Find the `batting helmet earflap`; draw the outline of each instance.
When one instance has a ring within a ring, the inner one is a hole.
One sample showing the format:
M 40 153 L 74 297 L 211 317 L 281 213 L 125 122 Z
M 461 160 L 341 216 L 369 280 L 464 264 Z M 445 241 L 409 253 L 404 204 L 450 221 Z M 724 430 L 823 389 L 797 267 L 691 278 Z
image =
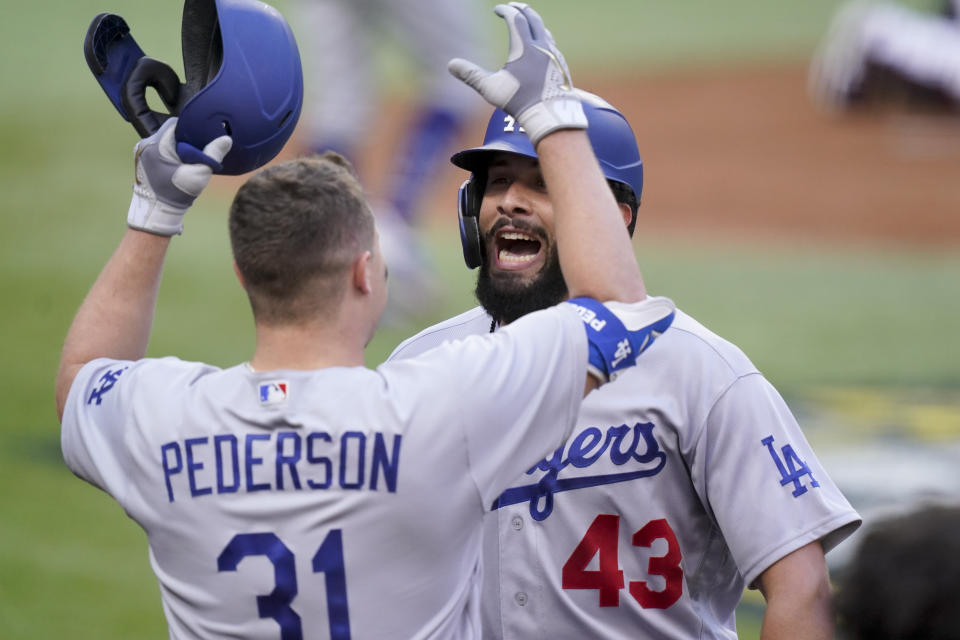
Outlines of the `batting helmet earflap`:
M 500 109 L 496 109 L 489 120 L 482 146 L 459 151 L 450 158 L 453 164 L 471 172 L 471 176 L 461 185 L 458 195 L 458 214 L 464 257 L 468 267 L 472 269 L 482 264 L 483 254 L 478 221 L 484 186 L 484 175 L 493 153 L 501 152 L 512 153 L 537 158 L 536 151 L 522 128 L 517 125 L 515 119 Z M 581 100 L 588 122 L 587 134 L 602 171 L 607 180 L 624 184 L 631 188 L 639 203 L 643 184 L 643 170 L 642 161 L 633 130 L 622 113 L 600 97 L 586 91 L 576 90 Z
M 465 261 L 468 268 L 473 269 L 479 267 L 483 260 L 483 249 L 479 225 L 479 211 L 482 198 L 482 184 L 472 176 L 462 183 L 458 193 L 458 217 L 460 237 Z
M 226 133 L 233 138 L 232 148 L 215 172 L 236 176 L 264 165 L 276 156 L 292 134 L 300 115 L 303 97 L 302 69 L 298 49 L 290 26 L 276 9 L 258 0 L 184 0 L 181 37 L 186 82 L 181 85 L 175 72 L 166 64 L 145 56 L 130 34 L 127 25 L 119 16 L 104 13 L 95 17 L 88 30 L 83 48 L 89 67 L 121 115 L 133 124 L 141 137 L 152 135 L 168 117 L 179 116 L 176 130 L 177 152 L 185 162 L 210 162 L 200 151 L 212 140 Z M 146 102 L 146 87 L 155 87 L 169 113 L 153 112 Z

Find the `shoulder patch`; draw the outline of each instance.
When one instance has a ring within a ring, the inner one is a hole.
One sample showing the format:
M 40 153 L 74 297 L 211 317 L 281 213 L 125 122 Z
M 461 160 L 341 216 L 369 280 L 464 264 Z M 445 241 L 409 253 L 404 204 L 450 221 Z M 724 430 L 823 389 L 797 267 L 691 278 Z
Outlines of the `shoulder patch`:
M 761 444 L 767 448 L 781 476 L 780 485 L 785 486 L 792 483 L 794 488 L 792 494 L 796 498 L 808 491 L 808 487 L 802 481 L 805 475 L 809 477 L 809 486 L 815 488 L 820 486 L 807 463 L 799 458 L 790 443 L 781 447 L 782 459 L 774 446 L 774 437 L 770 435 L 762 439 Z
M 98 380 L 98 385 L 91 393 L 87 401 L 87 405 L 92 404 L 101 405 L 102 401 L 102 397 L 114 387 L 122 373 L 129 367 L 125 366 L 115 369 L 108 369 Z

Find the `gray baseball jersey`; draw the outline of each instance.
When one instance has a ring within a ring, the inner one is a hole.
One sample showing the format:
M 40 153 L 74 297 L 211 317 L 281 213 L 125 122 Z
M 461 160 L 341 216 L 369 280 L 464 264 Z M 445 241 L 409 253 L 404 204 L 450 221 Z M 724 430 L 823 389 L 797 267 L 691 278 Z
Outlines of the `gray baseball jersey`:
M 560 305 L 491 338 L 477 338 L 442 347 L 420 357 L 377 368 L 340 367 L 311 371 L 253 372 L 246 364 L 227 369 L 170 358 L 131 361 L 95 360 L 84 366 L 72 384 L 63 419 L 62 449 L 70 470 L 113 496 L 148 535 L 150 561 L 157 576 L 171 638 L 241 637 L 273 640 L 303 638 L 479 638 L 481 522 L 487 506 L 522 472 L 565 439 L 575 421 L 586 377 L 587 345 L 583 323 L 571 307 Z
M 735 610 L 745 588 L 779 558 L 817 539 L 827 551 L 856 529 L 861 520 L 822 468 L 783 399 L 740 350 L 679 311 L 673 325 L 638 361 L 637 366 L 585 398 L 576 427 L 563 445 L 518 476 L 494 503 L 484 523 L 484 571 L 483 618 L 485 638 L 736 638 Z M 390 360 L 410 357 L 437 344 L 491 331 L 491 317 L 477 308 L 428 329 L 399 345 Z

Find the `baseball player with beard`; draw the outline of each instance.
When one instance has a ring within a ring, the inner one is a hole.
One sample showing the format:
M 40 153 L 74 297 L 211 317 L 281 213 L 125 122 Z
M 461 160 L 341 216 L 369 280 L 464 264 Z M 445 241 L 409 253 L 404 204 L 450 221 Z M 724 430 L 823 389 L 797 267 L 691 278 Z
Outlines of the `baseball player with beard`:
M 183 163 L 175 139 L 176 117 L 135 146 L 135 188 L 123 237 L 78 311 L 66 338 L 55 385 L 64 459 L 75 474 L 109 493 L 146 532 L 171 638 L 479 638 L 481 527 L 486 507 L 520 474 L 570 434 L 583 393 L 629 368 L 674 318 L 672 302 L 646 299 L 629 241 L 619 230 L 619 214 L 584 134 L 587 122 L 560 54 L 538 16 L 521 4 L 496 8 L 510 26 L 510 60 L 501 72 L 474 77 L 487 98 L 519 118 L 542 157 L 544 178 L 554 185 L 557 233 L 564 252 L 562 265 L 572 289 L 586 296 L 520 320 L 496 334 L 447 345 L 421 357 L 366 370 L 363 352 L 385 307 L 387 274 L 369 205 L 348 163 L 337 154 L 271 165 L 245 182 L 232 202 L 229 225 L 236 272 L 251 302 L 257 344 L 250 361 L 227 369 L 173 358 L 145 358 L 164 260 L 172 237 L 182 232 L 184 216 L 232 145 L 230 136 L 218 137 L 203 148 L 204 164 Z M 436 402 L 436 396 L 461 398 L 457 403 Z
M 563 444 L 513 480 L 510 487 L 490 503 L 484 527 L 483 637 L 527 640 L 534 638 L 736 638 L 735 611 L 745 587 L 760 589 L 767 602 L 762 638 L 832 638 L 831 592 L 824 554 L 858 528 L 860 518 L 822 468 L 784 400 L 740 350 L 679 310 L 675 322 L 642 363 L 584 400 L 576 427 Z M 467 266 L 479 268 L 475 294 L 482 305 L 431 327 L 400 344 L 390 361 L 413 357 L 446 342 L 502 331 L 527 315 L 568 297 L 556 240 L 556 195 L 525 132 L 510 114 L 498 109 L 490 118 L 483 145 L 454 154 L 452 163 L 472 173 L 459 192 L 460 229 Z M 620 208 L 625 227 L 632 233 L 642 188 L 642 165 L 633 132 L 621 113 L 596 96 L 581 92 L 591 145 Z

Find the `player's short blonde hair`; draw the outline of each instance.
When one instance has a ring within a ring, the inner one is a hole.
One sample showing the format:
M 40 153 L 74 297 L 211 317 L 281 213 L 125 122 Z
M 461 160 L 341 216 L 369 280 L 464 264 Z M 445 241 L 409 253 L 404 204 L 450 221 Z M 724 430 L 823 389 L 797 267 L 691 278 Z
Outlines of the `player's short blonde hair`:
M 229 227 L 233 255 L 246 287 L 256 320 L 268 324 L 292 324 L 336 308 L 345 291 L 344 277 L 358 253 L 372 249 L 375 235 L 374 218 L 352 166 L 339 154 L 329 152 L 323 155 L 301 158 L 269 166 L 253 175 L 238 191 L 230 208 Z

